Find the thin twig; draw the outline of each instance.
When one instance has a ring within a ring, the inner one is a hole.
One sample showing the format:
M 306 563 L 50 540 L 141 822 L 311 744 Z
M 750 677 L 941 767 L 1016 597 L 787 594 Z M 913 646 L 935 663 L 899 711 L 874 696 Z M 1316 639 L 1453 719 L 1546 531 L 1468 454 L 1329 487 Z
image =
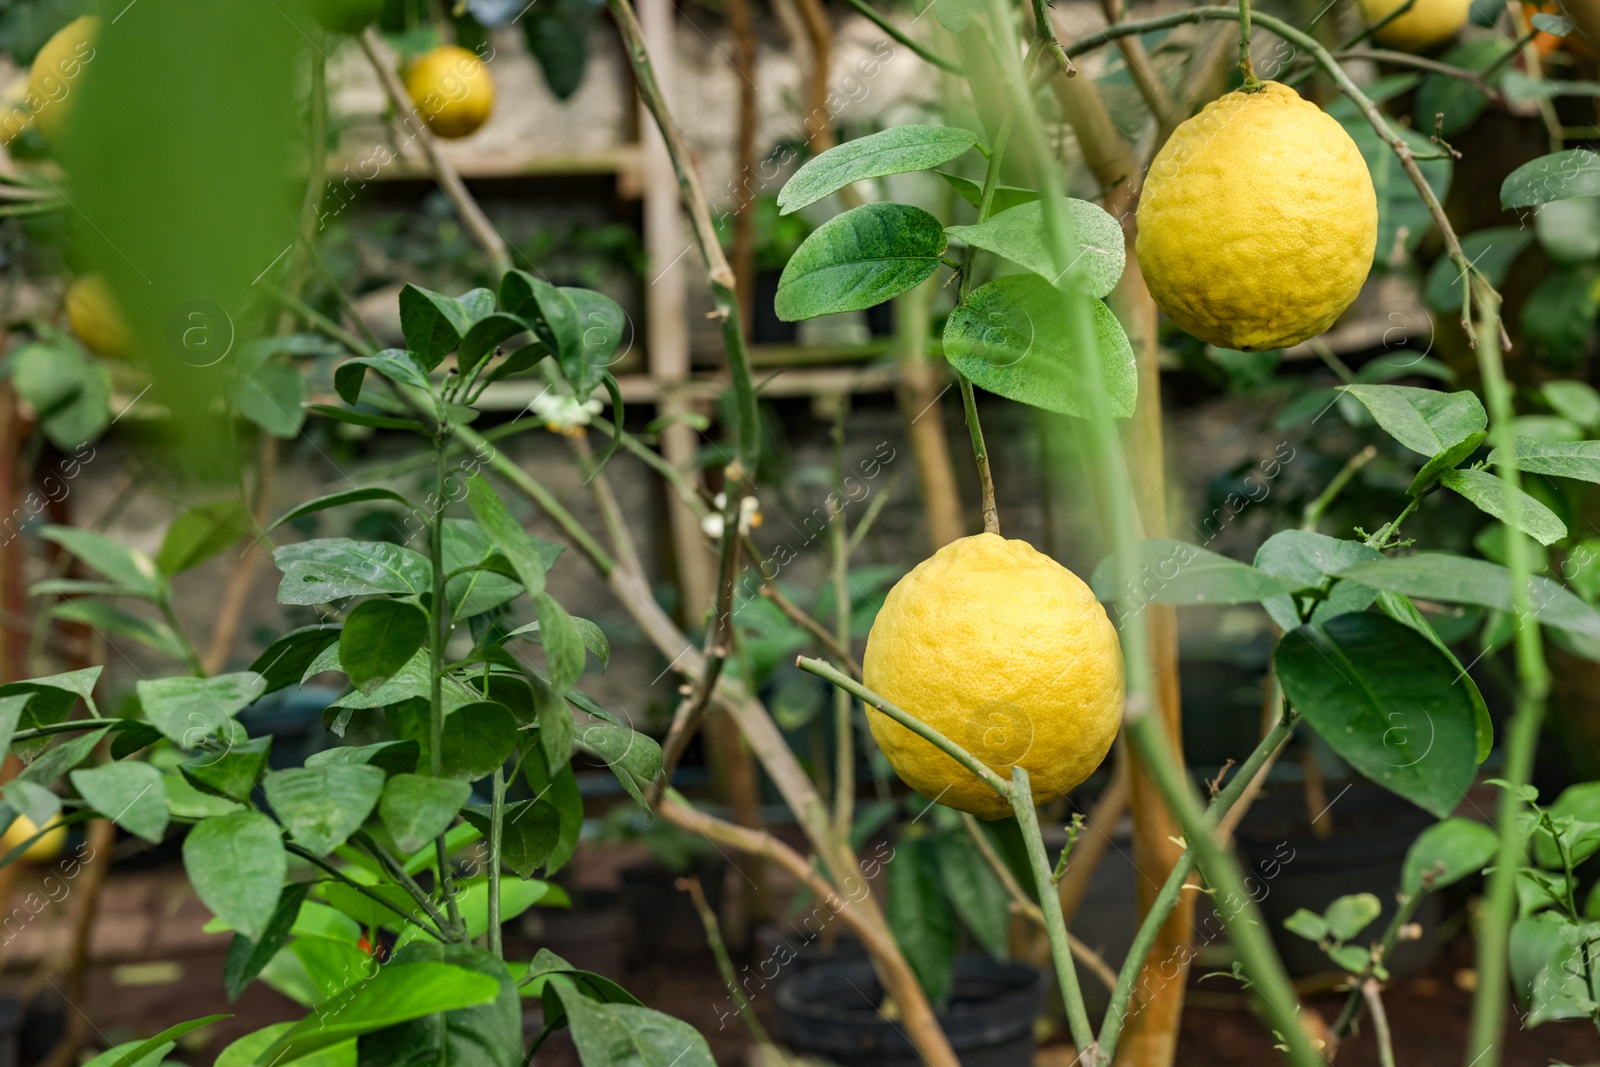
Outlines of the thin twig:
M 705 930 L 707 941 L 729 994 L 737 1007 L 740 1017 L 759 1046 L 772 1046 L 772 1040 L 761 1023 L 738 981 L 736 972 L 720 930 L 717 918 L 707 899 L 698 877 L 691 876 L 676 879 L 677 889 L 689 894 Z
M 823 625 L 786 597 L 775 583 L 767 582 L 761 587 L 760 595 L 770 600 L 784 615 L 803 628 L 823 645 L 833 657 L 846 665 L 853 677 L 859 680 L 863 675 L 861 664 Z
M 1049 13 L 1049 0 L 1032 0 L 1036 36 L 1040 44 L 1068 78 L 1075 76 L 1077 71 L 1069 55 L 1060 42 Z
M 915 55 L 934 66 L 949 73 L 961 74 L 959 65 L 940 55 L 902 31 L 863 0 L 847 0 L 851 7 L 875 24 L 895 41 L 911 50 Z
M 1381 1067 L 1395 1067 L 1395 1061 L 1390 1030 L 1385 1010 L 1382 1003 L 1380 988 L 1376 980 L 1369 977 L 1361 984 L 1361 992 L 1369 1007 L 1374 1026 L 1374 1034 L 1378 1049 Z
M 1494 100 L 1502 99 L 1500 91 L 1488 83 L 1486 74 L 1406 52 L 1376 48 L 1352 47 L 1333 53 L 1335 60 L 1366 60 L 1411 68 L 1459 80 L 1471 85 L 1486 96 Z

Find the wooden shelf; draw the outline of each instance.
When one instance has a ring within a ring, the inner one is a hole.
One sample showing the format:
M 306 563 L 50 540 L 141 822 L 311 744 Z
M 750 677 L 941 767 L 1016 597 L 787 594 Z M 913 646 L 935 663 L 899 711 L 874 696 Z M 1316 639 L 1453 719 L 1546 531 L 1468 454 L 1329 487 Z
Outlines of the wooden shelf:
M 464 180 L 616 176 L 622 196 L 633 198 L 639 196 L 642 154 L 638 145 L 620 145 L 610 150 L 590 154 L 522 156 L 518 155 L 488 156 L 446 152 Z M 399 154 L 368 180 L 376 182 L 433 182 L 435 178 L 424 159 L 407 154 Z M 352 173 L 364 176 L 362 169 L 371 165 L 367 158 L 339 157 L 329 161 L 329 174 L 338 175 L 348 168 Z

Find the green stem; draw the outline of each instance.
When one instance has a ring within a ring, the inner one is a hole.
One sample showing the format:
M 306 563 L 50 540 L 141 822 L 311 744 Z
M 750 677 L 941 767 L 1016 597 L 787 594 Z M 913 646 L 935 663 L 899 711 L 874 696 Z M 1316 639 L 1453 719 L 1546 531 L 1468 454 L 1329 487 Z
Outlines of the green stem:
M 1480 283 L 1477 304 L 1481 327 L 1477 355 L 1501 477 L 1506 481 L 1505 550 L 1511 576 L 1518 689 L 1507 739 L 1502 777 L 1508 784 L 1501 789 L 1495 824 L 1503 830 L 1517 826 L 1523 810 L 1522 789 L 1530 777 L 1550 684 L 1539 627 L 1530 605 L 1531 552 L 1519 525 L 1521 480 L 1512 433 L 1513 404 L 1500 353 L 1499 297 L 1484 283 Z M 1515 886 L 1525 858 L 1516 835 L 1502 832 L 1498 853 L 1489 877 L 1477 940 L 1477 969 L 1479 977 L 1464 1061 L 1480 1067 L 1498 1067 L 1507 996 L 1509 937 L 1515 914 Z
M 405 869 L 403 864 L 364 832 L 359 831 L 351 838 L 361 845 L 418 904 L 441 931 L 448 926 L 445 919 L 427 893 Z
M 1255 70 L 1250 52 L 1251 38 L 1251 13 L 1249 0 L 1238 0 L 1239 36 L 1239 66 L 1243 79 L 1243 88 L 1245 92 L 1256 92 L 1262 87 Z
M 1130 706 L 1125 720 L 1129 738 L 1139 751 L 1169 809 L 1178 815 L 1189 848 L 1195 853 L 1199 866 L 1214 890 L 1213 900 L 1225 923 L 1252 990 L 1264 1012 L 1269 1027 L 1287 1043 L 1289 1061 L 1297 1067 L 1321 1067 L 1326 1063 L 1301 1027 L 1301 1005 L 1274 947 L 1265 921 L 1255 903 L 1236 857 L 1214 838 L 1191 784 L 1180 769 L 1158 716 Z
M 548 490 L 497 449 L 482 435 L 465 426 L 456 426 L 453 433 L 473 449 L 477 461 L 485 463 L 504 479 L 539 505 L 562 530 L 575 546 L 587 556 L 603 576 L 609 576 L 617 564 L 610 555 Z
M 1101 1063 L 1102 1059 L 1094 1045 L 1094 1034 L 1085 1008 L 1059 897 L 1051 877 L 1051 867 L 1044 847 L 1035 809 L 1028 772 L 1019 765 L 1012 767 L 1010 801 L 1028 854 L 1057 976 L 1067 1014 L 1070 1032 L 1084 1062 L 1090 1064 Z
M 1196 867 L 1197 852 L 1192 843 L 1184 852 L 1161 888 L 1141 924 L 1120 971 L 1107 1008 L 1099 1039 L 1101 1053 L 1108 1061 L 1114 1057 L 1137 979 L 1167 917 L 1176 905 L 1185 884 Z M 1299 719 L 1299 715 L 1291 711 L 1276 724 L 1238 768 L 1226 785 L 1212 800 L 1205 813 L 1208 837 L 1223 817 L 1241 798 L 1259 772 L 1288 741 Z
M 964 375 L 956 371 L 963 404 L 963 409 L 978 469 L 982 499 L 983 520 L 985 532 L 997 534 L 1001 533 L 992 472 L 976 406 L 973 385 Z
M 1002 797 L 1010 797 L 1011 786 L 991 769 L 966 750 L 935 729 L 896 706 L 824 661 L 801 656 L 795 662 L 801 669 L 823 678 L 873 707 L 940 749 L 981 780 Z
M 933 51 L 902 31 L 863 0 L 847 0 L 847 3 L 898 43 L 909 49 L 920 58 L 932 65 L 949 73 L 960 74 L 962 70 L 957 64 Z
M 93 730 L 105 727 L 114 727 L 125 726 L 135 721 L 121 718 L 89 718 L 72 720 L 18 731 L 11 735 L 12 744 L 61 733 Z
M 207 674 L 200 656 L 193 643 L 184 632 L 174 610 L 169 595 L 162 595 L 157 598 L 157 603 L 163 617 L 171 629 L 183 641 L 183 657 L 187 667 L 194 676 L 204 678 Z
M 501 825 L 504 813 L 506 788 L 506 779 L 503 767 L 497 767 L 493 776 L 490 821 L 490 832 L 487 879 L 488 950 L 497 957 L 503 957 L 501 922 L 501 877 L 500 873 L 503 829 Z
M 285 846 L 286 850 L 301 857 L 349 887 L 378 904 L 384 911 L 395 913 L 397 917 L 402 917 L 390 901 L 378 894 L 370 887 L 354 881 L 336 866 L 313 851 L 293 842 L 287 842 Z M 451 941 L 444 931 L 409 915 L 402 918 L 444 942 Z
M 757 1045 L 768 1048 L 772 1046 L 772 1040 L 761 1023 L 738 981 L 734 966 L 721 933 L 716 915 L 706 898 L 699 879 L 693 876 L 678 879 L 678 888 L 689 893 L 705 930 L 707 941 L 729 994 L 736 1004 L 741 1019 L 749 1030 Z
M 837 504 L 830 523 L 833 589 L 835 600 L 835 640 L 840 647 L 850 649 L 852 616 L 848 570 L 849 558 L 848 520 L 846 516 L 843 455 L 848 395 L 838 396 L 838 404 L 833 431 L 834 491 Z M 835 733 L 834 818 L 837 834 L 841 840 L 849 840 L 856 790 L 852 698 L 846 691 L 835 688 Z
M 1388 959 L 1398 942 L 1400 932 L 1415 914 L 1427 892 L 1425 887 L 1415 893 L 1401 898 L 1396 911 L 1380 940 L 1375 955 L 1379 961 Z M 1371 975 L 1371 960 L 1357 977 L 1357 984 L 1348 994 L 1344 1005 L 1332 1029 L 1334 1036 L 1341 1038 L 1349 1034 L 1359 1018 L 1364 1002 L 1360 983 Z
M 1332 504 L 1357 473 L 1377 456 L 1376 446 L 1368 445 L 1349 459 L 1344 466 L 1319 495 L 1304 508 L 1302 515 L 1302 530 L 1314 531 Z
M 429 638 L 430 684 L 430 772 L 435 779 L 443 776 L 442 753 L 445 715 L 442 690 L 446 650 L 451 628 L 450 612 L 446 592 L 446 575 L 443 552 L 444 522 L 448 492 L 447 477 L 448 429 L 441 419 L 440 430 L 434 442 L 436 455 L 434 506 L 431 522 L 429 544 L 433 580 L 430 609 L 432 616 Z M 460 930 L 460 913 L 451 881 L 447 847 L 443 833 L 435 841 L 438 864 L 437 883 L 446 903 L 450 925 L 455 930 Z
M 1419 504 L 1421 498 L 1413 497 L 1408 502 L 1396 518 L 1383 526 L 1366 541 L 1366 546 L 1380 550 L 1384 549 L 1391 536 L 1397 531 L 1403 521 L 1415 511 Z
M 314 309 L 298 297 L 282 290 L 264 280 L 260 284 L 274 298 L 309 324 L 345 346 L 356 355 L 370 357 L 377 351 L 374 347 Z

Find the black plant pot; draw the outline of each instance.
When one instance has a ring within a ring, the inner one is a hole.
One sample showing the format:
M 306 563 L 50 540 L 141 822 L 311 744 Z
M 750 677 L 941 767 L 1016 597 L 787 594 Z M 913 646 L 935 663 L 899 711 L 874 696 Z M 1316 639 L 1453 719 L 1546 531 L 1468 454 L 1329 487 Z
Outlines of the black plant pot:
M 631 926 L 630 953 L 635 962 L 644 962 L 709 954 L 704 927 L 689 894 L 675 887 L 679 877 L 698 876 L 712 911 L 720 911 L 726 862 L 716 856 L 696 859 L 687 871 L 680 871 L 656 860 L 621 869 L 622 899 Z
M 917 1067 L 922 1062 L 901 1026 L 878 1010 L 884 994 L 869 962 L 821 963 L 779 985 L 775 997 L 783 1034 L 791 1047 L 800 1052 L 818 1056 L 842 1067 Z M 986 956 L 963 956 L 956 961 L 954 989 L 949 1004 L 938 1018 L 963 1067 L 1029 1067 L 1035 1048 L 1034 1023 L 1041 1011 L 1046 982 L 1042 971 L 1016 962 L 999 963 Z
M 1288 932 L 1283 922 L 1300 907 L 1321 914 L 1337 897 L 1369 891 L 1382 903 L 1382 914 L 1355 941 L 1362 946 L 1376 940 L 1392 918 L 1405 854 L 1418 834 L 1436 821 L 1430 814 L 1366 780 L 1354 780 L 1347 787 L 1330 781 L 1326 793 L 1334 798 L 1323 817 L 1331 819 L 1333 832 L 1324 838 L 1313 833 L 1304 793 L 1299 783 L 1274 784 L 1258 797 L 1238 829 L 1239 848 L 1250 868 L 1250 883 L 1279 952 L 1290 974 L 1299 978 L 1336 969 L 1315 943 Z M 1398 976 L 1416 973 L 1425 967 L 1439 947 L 1438 930 L 1442 910 L 1438 893 L 1426 896 L 1413 918 L 1424 930 L 1420 940 L 1400 942 L 1386 964 Z

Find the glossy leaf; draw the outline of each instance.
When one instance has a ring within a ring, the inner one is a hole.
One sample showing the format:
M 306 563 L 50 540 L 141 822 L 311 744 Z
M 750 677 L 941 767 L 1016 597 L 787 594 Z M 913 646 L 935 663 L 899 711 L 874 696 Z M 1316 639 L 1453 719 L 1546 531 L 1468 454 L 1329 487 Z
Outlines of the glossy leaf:
M 414 774 L 399 774 L 389 779 L 383 790 L 379 805 L 379 814 L 401 852 L 408 855 L 417 851 L 447 830 L 471 793 L 470 784 L 464 781 L 432 778 Z
M 385 783 L 385 774 L 380 768 L 368 765 L 343 765 L 334 764 L 277 771 L 267 775 L 261 784 L 267 800 L 293 839 L 320 855 L 331 853 L 359 828 L 376 805 Z
M 333 764 L 346 765 L 368 765 L 376 767 L 391 775 L 410 773 L 417 768 L 421 748 L 414 740 L 394 740 L 362 745 L 343 745 L 323 750 L 306 757 L 304 766 L 313 767 Z
M 1116 285 L 1125 268 L 1125 239 L 1119 223 L 1099 206 L 1080 200 L 1067 198 L 1063 201 L 1076 251 L 1064 270 L 1057 266 L 1051 249 L 1042 202 L 1036 200 L 1005 210 L 976 225 L 946 227 L 946 234 L 972 247 L 994 253 L 1033 272 L 1053 286 L 1058 284 L 1061 273 L 1071 274 L 1079 287 L 1091 297 L 1106 297 Z
M 1470 819 L 1450 818 L 1428 828 L 1415 840 L 1406 853 L 1401 878 L 1401 892 L 1413 897 L 1424 889 L 1435 890 L 1443 888 L 1479 872 L 1492 863 L 1498 849 L 1499 837 L 1492 827 Z
M 1300 580 L 1272 576 L 1256 568 L 1188 543 L 1169 539 L 1148 539 L 1137 544 L 1140 567 L 1136 588 L 1130 592 L 1141 603 L 1153 602 L 1185 605 L 1265 602 L 1292 594 L 1303 587 Z M 1119 597 L 1115 560 L 1109 556 L 1095 568 L 1090 583 L 1098 598 L 1108 603 L 1116 603 Z
M 558 695 L 563 695 L 574 687 L 581 676 L 585 661 L 585 645 L 572 619 L 555 599 L 542 592 L 535 598 L 541 629 L 541 634 L 546 653 L 549 682 Z
M 467 481 L 467 503 L 490 541 L 504 554 L 515 570 L 529 597 L 537 597 L 543 592 L 545 576 L 548 565 L 537 541 L 529 535 L 510 513 L 505 504 L 481 475 L 474 474 Z
M 651 738 L 628 727 L 606 722 L 588 722 L 576 731 L 574 742 L 580 747 L 604 761 L 632 798 L 647 809 L 644 792 L 662 772 L 663 758 L 659 745 Z
M 602 1004 L 586 997 L 562 978 L 554 978 L 552 983 L 565 1008 L 573 1042 L 583 1063 L 595 1067 L 716 1067 L 705 1039 L 689 1024 L 645 1007 L 616 1003 Z
M 909 291 L 934 274 L 947 243 L 938 218 L 916 207 L 892 203 L 876 203 L 859 206 L 832 218 L 808 236 L 783 269 L 775 299 L 776 315 L 783 321 L 796 321 L 828 314 L 866 309 Z
M 1520 166 L 1504 179 L 1501 188 L 1501 206 L 1505 209 L 1534 206 L 1560 200 L 1600 195 L 1600 160 L 1591 149 L 1580 148 L 1544 155 Z
M 504 867 L 521 878 L 529 878 L 549 857 L 561 836 L 561 817 L 553 804 L 537 800 L 524 800 L 506 805 L 502 820 L 501 861 Z M 486 841 L 490 840 L 492 824 L 490 807 L 486 805 L 469 805 L 462 813 L 467 822 L 477 828 Z
M 246 802 L 261 776 L 267 769 L 272 737 L 268 735 L 231 744 L 222 752 L 204 752 L 179 766 L 179 770 L 190 784 L 201 791 L 242 803 Z
M 408 509 L 414 508 L 406 498 L 393 490 L 377 487 L 368 487 L 327 494 L 297 506 L 280 516 L 267 528 L 269 532 L 297 519 L 325 510 L 352 504 L 382 501 L 397 503 Z
M 485 776 L 504 763 L 516 742 L 517 724 L 509 710 L 496 702 L 483 701 L 465 705 L 446 716 L 443 726 L 442 771 L 445 777 L 472 780 Z
M 1600 483 L 1600 441 L 1566 441 L 1546 442 L 1518 436 L 1512 446 L 1516 465 L 1522 471 L 1550 476 Z M 1494 467 L 1506 457 L 1503 450 L 1498 448 L 1489 455 L 1489 464 Z
M 895 861 L 888 866 L 887 910 L 890 928 L 924 991 L 935 1005 L 945 1005 L 952 989 L 956 931 L 955 917 L 942 885 L 933 844 L 929 839 L 910 839 L 897 843 Z
M 1063 294 L 1035 275 L 1014 275 L 998 279 L 976 289 L 949 315 L 943 335 L 944 353 L 951 364 L 984 390 L 1039 408 L 1069 415 L 1085 415 L 1077 349 Z M 1138 379 L 1131 346 L 1119 321 L 1102 301 L 1090 300 L 1087 307 L 1093 321 L 1102 380 L 1114 417 L 1131 417 L 1137 397 Z
M 265 682 L 263 693 L 270 693 L 299 682 L 307 669 L 323 651 L 337 644 L 341 628 L 338 624 L 316 624 L 291 631 L 270 644 L 250 666 L 250 671 L 261 675 Z
M 855 182 L 891 175 L 930 169 L 963 155 L 977 143 L 977 135 L 966 129 L 917 125 L 900 125 L 838 145 L 811 158 L 796 171 L 779 192 L 777 202 L 781 214 L 788 214 L 817 202 Z
M 136 682 L 136 691 L 145 717 L 171 740 L 186 748 L 195 747 L 208 737 L 219 734 L 226 738 L 242 738 L 243 730 L 234 720 L 234 716 L 261 696 L 265 687 L 265 679 L 253 672 L 247 671 L 208 678 L 177 676 Z
M 942 884 L 958 916 L 980 945 L 997 961 L 1008 958 L 1008 935 L 1010 923 L 1010 902 L 1006 890 L 973 843 L 963 835 L 952 834 L 936 839 L 935 845 Z
M 396 952 L 391 967 L 433 963 L 450 964 L 497 982 L 498 994 L 492 1002 L 430 1015 L 364 1035 L 360 1040 L 361 1062 L 381 1065 L 423 1062 L 433 1067 L 523 1067 L 521 1004 L 504 962 L 483 949 L 472 945 L 443 945 L 418 941 Z
M 1487 427 L 1486 413 L 1476 395 L 1466 390 L 1449 393 L 1403 386 L 1358 384 L 1346 386 L 1344 391 L 1363 404 L 1382 428 L 1401 444 L 1429 458 L 1442 453 Z
M 570 351 L 560 353 L 560 361 L 564 373 L 579 399 L 587 399 L 601 382 L 608 369 L 616 360 L 616 352 L 624 341 L 630 324 L 626 314 L 618 303 L 605 295 L 591 290 L 578 288 L 564 288 L 560 291 L 572 302 L 578 329 L 578 344 Z
M 335 390 L 346 403 L 353 406 L 359 403 L 367 370 L 372 369 L 395 383 L 414 387 L 425 392 L 429 390 L 428 378 L 406 350 L 388 349 L 369 357 L 357 357 L 345 361 L 336 368 L 334 375 Z
M 1514 489 L 1499 477 L 1484 470 L 1456 469 L 1444 471 L 1439 478 L 1441 483 L 1466 498 L 1483 511 L 1509 524 L 1511 519 L 1509 501 L 1514 493 L 1517 501 L 1516 528 L 1547 546 L 1566 537 L 1567 529 L 1559 517 L 1544 504 L 1520 489 Z
M 1377 588 L 1424 600 L 1472 604 L 1506 612 L 1513 611 L 1511 574 L 1508 569 L 1488 561 L 1440 553 L 1421 553 L 1416 555 L 1358 564 L 1341 572 L 1344 576 Z M 1533 616 L 1541 623 L 1600 639 L 1600 613 L 1566 588 L 1542 576 L 1534 575 L 1529 578 L 1528 600 Z
M 312 403 L 306 405 L 306 410 L 345 423 L 369 428 L 401 430 L 421 434 L 427 432 L 427 428 L 420 422 L 414 419 L 330 405 Z
M 277 906 L 288 862 L 278 827 L 266 816 L 256 811 L 242 811 L 202 820 L 193 827 L 183 845 L 184 862 L 190 881 L 202 902 L 235 930 L 255 940 L 262 937 Z
M 254 522 L 248 509 L 236 501 L 221 501 L 192 508 L 179 516 L 168 529 L 156 559 L 157 568 L 165 575 L 171 576 L 193 568 L 231 547 L 252 529 Z
M 426 558 L 414 551 L 386 542 L 361 541 L 345 538 L 326 538 L 282 546 L 274 551 L 274 561 L 284 574 L 277 594 L 280 604 L 315 605 L 354 596 L 378 594 L 419 594 L 431 589 L 431 566 Z
M 1485 431 L 1478 431 L 1428 460 L 1418 471 L 1407 490 L 1408 495 L 1418 497 L 1424 494 L 1447 472 L 1451 471 L 1480 448 L 1487 435 Z
M 397 600 L 373 599 L 358 604 L 345 619 L 339 642 L 341 666 L 353 684 L 364 693 L 369 693 L 385 683 L 413 657 L 428 638 L 429 620 L 426 613 L 414 605 Z
M 1039 194 L 1037 190 L 1000 184 L 996 186 L 993 196 L 992 211 L 999 213 L 1022 204 L 1038 200 Z M 938 175 L 965 200 L 973 207 L 981 206 L 982 184 L 967 178 L 939 170 Z
M 493 313 L 479 320 L 472 325 L 462 340 L 458 357 L 458 369 L 461 374 L 468 375 L 484 359 L 490 356 L 496 347 L 511 338 L 530 329 L 529 323 L 517 316 L 504 313 Z
M 113 763 L 75 771 L 70 775 L 73 786 L 87 803 L 126 831 L 154 844 L 161 843 L 169 820 L 169 807 L 160 772 L 148 763 L 131 761 Z
M 534 746 L 525 754 L 523 773 L 534 798 L 553 806 L 558 816 L 557 840 L 545 861 L 546 875 L 551 877 L 560 870 L 576 851 L 583 825 L 583 802 L 571 764 L 564 764 L 552 775 L 542 747 Z
M 236 1001 L 290 938 L 306 896 L 314 883 L 300 882 L 283 886 L 277 906 L 258 940 L 237 932 L 229 945 L 223 972 L 224 989 L 230 1002 Z
M 1273 535 L 1258 550 L 1253 564 L 1258 571 L 1295 584 L 1304 590 L 1320 586 L 1345 568 L 1359 562 L 1382 559 L 1381 553 L 1359 541 L 1344 540 L 1304 530 L 1286 530 Z M 1314 605 L 1307 621 L 1315 623 L 1347 613 L 1366 610 L 1377 596 L 1377 591 L 1353 581 L 1332 581 L 1328 596 Z M 1294 630 L 1301 622 L 1294 598 L 1280 595 L 1261 602 L 1275 623 L 1285 631 Z
M 465 519 L 447 519 L 445 523 L 443 553 L 446 571 L 456 575 L 447 582 L 446 596 L 454 619 L 458 621 L 493 610 L 520 595 L 524 588 L 504 551 L 497 556 L 502 565 L 492 569 L 480 566 L 496 555 L 496 546 L 480 523 Z M 526 535 L 541 566 L 547 571 L 562 551 L 561 546 L 530 535 Z M 502 570 L 511 570 L 509 577 Z M 466 568 L 478 568 L 460 573 Z
M 1329 746 L 1364 776 L 1443 818 L 1461 801 L 1477 770 L 1475 712 L 1451 662 L 1423 637 L 1387 616 L 1367 612 L 1339 616 L 1322 624 L 1303 626 L 1282 638 L 1274 660 L 1287 697 Z
M 408 347 L 423 368 L 431 370 L 456 347 L 471 324 L 471 316 L 465 307 L 456 299 L 407 283 L 399 294 L 400 325 Z
M 59 545 L 88 566 L 128 591 L 131 595 L 152 596 L 162 588 L 163 582 L 156 564 L 149 557 L 114 540 L 89 530 L 60 526 L 49 526 L 40 531 L 41 537 Z

